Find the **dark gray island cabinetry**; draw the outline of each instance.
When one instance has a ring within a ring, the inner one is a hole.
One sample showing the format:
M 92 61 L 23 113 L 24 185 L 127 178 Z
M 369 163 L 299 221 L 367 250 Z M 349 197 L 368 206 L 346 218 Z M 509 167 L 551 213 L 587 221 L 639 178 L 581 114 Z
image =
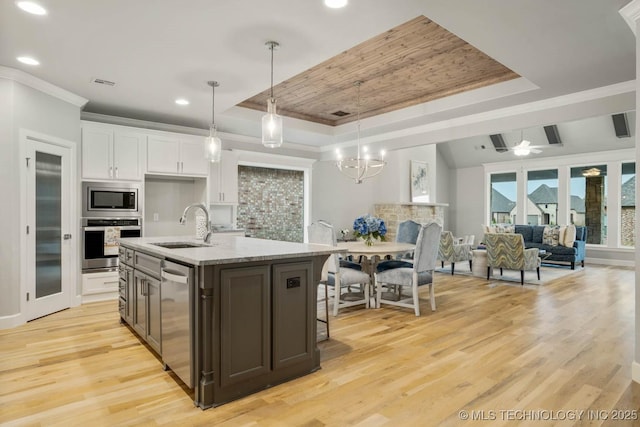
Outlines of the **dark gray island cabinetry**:
M 121 240 L 121 247 L 160 261 L 162 273 L 159 294 L 163 307 L 181 306 L 164 300 L 168 298 L 177 298 L 173 292 L 162 292 L 167 277 L 173 277 L 173 273 L 165 274 L 162 266 L 179 264 L 191 268 L 194 283 L 189 283 L 188 312 L 180 314 L 186 328 L 161 332 L 162 346 L 151 345 L 161 355 L 177 352 L 169 347 L 177 334 L 182 334 L 183 343 L 190 342 L 189 348 L 183 350 L 192 375 L 186 380 L 180 375 L 187 386 L 193 388 L 195 404 L 204 409 L 215 406 L 315 371 L 321 366 L 316 340 L 316 295 L 322 269 L 327 257 L 336 250 L 325 246 L 273 241 L 231 236 L 216 236 L 209 246 L 186 238 L 130 238 Z M 178 243 L 203 245 L 196 247 L 164 248 L 155 244 L 168 242 L 174 246 Z M 149 334 L 143 336 L 134 319 L 121 317 L 150 343 Z M 173 324 L 165 321 L 164 316 L 177 317 L 172 309 L 161 310 L 162 325 Z M 171 364 L 163 356 L 163 361 L 171 368 Z

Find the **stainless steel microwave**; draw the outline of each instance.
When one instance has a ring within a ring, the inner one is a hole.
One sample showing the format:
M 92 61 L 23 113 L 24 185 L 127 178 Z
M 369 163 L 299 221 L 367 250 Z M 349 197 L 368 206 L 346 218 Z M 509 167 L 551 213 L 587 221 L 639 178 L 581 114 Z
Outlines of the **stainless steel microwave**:
M 83 217 L 92 217 L 113 218 L 135 216 L 141 216 L 140 206 L 139 202 L 140 188 L 139 184 L 133 183 L 87 182 L 83 182 L 82 195 L 83 193 Z

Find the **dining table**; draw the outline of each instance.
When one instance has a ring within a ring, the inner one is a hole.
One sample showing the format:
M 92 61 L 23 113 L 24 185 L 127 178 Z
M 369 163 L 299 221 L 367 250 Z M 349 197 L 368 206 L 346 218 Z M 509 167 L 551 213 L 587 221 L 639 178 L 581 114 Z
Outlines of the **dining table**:
M 375 300 L 375 274 L 378 263 L 388 257 L 393 259 L 399 256 L 413 255 L 416 245 L 411 243 L 407 243 L 382 241 L 377 241 L 372 245 L 368 245 L 362 240 L 356 241 L 343 241 L 337 243 L 337 247 L 344 250 L 355 261 L 359 262 L 364 272 L 368 273 L 370 277 L 371 289 L 370 295 L 371 301 L 370 307 L 376 307 Z
M 413 254 L 415 248 L 415 244 L 398 242 L 378 241 L 372 245 L 368 245 L 363 241 L 344 241 L 337 243 L 337 247 L 344 250 L 350 256 L 352 256 L 354 261 L 359 261 L 362 266 L 364 271 L 370 275 L 372 285 L 374 282 L 374 275 L 378 263 L 386 257 L 394 258 L 408 254 Z

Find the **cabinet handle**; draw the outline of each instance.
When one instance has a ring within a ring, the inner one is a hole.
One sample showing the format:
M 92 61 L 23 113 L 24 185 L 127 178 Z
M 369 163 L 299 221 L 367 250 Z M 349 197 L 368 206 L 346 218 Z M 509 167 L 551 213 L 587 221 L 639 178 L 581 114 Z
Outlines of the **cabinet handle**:
M 118 167 L 115 167 L 115 177 L 118 178 Z
M 179 174 L 180 170 L 180 162 L 177 162 L 177 171 Z
M 113 167 L 109 167 L 109 177 L 112 178 L 113 178 Z
M 184 165 L 182 161 L 181 163 L 181 171 L 183 174 L 184 170 Z

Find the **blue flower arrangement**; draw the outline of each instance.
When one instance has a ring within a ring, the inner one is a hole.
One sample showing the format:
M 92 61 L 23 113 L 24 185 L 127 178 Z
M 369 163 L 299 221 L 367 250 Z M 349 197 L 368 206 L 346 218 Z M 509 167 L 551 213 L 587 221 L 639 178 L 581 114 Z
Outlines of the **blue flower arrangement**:
M 383 220 L 368 214 L 359 217 L 354 220 L 353 227 L 355 237 L 359 237 L 364 239 L 365 243 L 369 246 L 373 245 L 374 239 L 378 239 L 381 241 L 385 241 L 385 236 L 387 232 L 386 226 Z

